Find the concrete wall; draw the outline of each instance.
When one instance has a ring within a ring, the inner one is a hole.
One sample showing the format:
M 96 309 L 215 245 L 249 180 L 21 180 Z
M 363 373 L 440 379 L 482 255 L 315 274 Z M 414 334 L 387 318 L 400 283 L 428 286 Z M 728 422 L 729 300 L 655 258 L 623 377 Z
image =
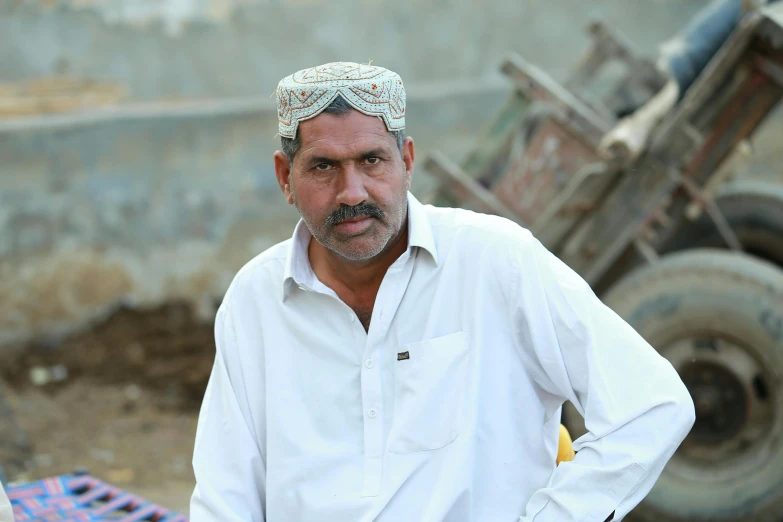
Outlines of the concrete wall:
M 128 87 L 134 99 L 204 96 L 270 96 L 280 78 L 302 68 L 331 61 L 344 60 L 375 63 L 396 70 L 409 85 L 456 79 L 496 79 L 499 60 L 509 49 L 533 58 L 557 77 L 563 76 L 585 46 L 583 27 L 590 17 L 602 17 L 631 36 L 642 50 L 652 51 L 662 38 L 671 35 L 705 0 L 522 0 L 512 1 L 446 0 L 148 0 L 11 0 L 0 3 L 0 69 L 3 79 L 18 80 L 64 71 L 75 75 L 112 80 Z
M 155 307 L 173 298 L 193 304 L 206 320 L 211 318 L 216 304 L 236 271 L 255 254 L 290 235 L 297 216 L 278 190 L 270 158 L 278 145 L 276 111 L 269 99 L 234 102 L 217 101 L 207 104 L 130 105 L 111 111 L 0 121 L 0 257 L 0 346 L 36 340 L 55 344 L 63 336 L 107 315 L 118 306 Z M 416 136 L 421 152 L 437 147 L 455 156 L 468 147 L 485 113 L 494 111 L 508 93 L 504 90 L 487 97 L 487 88 L 457 90 L 433 103 L 433 93 L 414 89 L 409 104 L 409 132 Z M 416 176 L 415 191 L 426 183 L 422 176 Z
M 187 300 L 208 319 L 235 271 L 257 252 L 290 235 L 296 216 L 276 190 L 270 157 L 277 144 L 275 107 L 269 97 L 281 77 L 305 66 L 340 59 L 375 62 L 401 72 L 409 91 L 408 132 L 415 137 L 420 155 L 436 148 L 458 159 L 509 94 L 509 85 L 496 71 L 505 52 L 513 49 L 561 79 L 587 43 L 582 30 L 589 17 L 601 15 L 630 36 L 642 50 L 652 53 L 658 41 L 671 34 L 703 1 L 659 2 L 648 0 L 533 0 L 499 3 L 416 0 L 405 4 L 391 1 L 249 0 L 74 0 L 56 3 L 30 0 L 0 3 L 0 73 L 5 80 L 21 80 L 66 71 L 77 76 L 106 79 L 128 87 L 132 103 L 113 109 L 0 121 L 0 323 L 0 347 L 35 341 L 56 343 L 61 336 L 110 314 L 117 306 L 154 307 L 172 298 Z M 414 194 L 427 188 L 428 178 L 421 172 L 414 177 Z M 197 97 L 209 100 L 170 101 Z

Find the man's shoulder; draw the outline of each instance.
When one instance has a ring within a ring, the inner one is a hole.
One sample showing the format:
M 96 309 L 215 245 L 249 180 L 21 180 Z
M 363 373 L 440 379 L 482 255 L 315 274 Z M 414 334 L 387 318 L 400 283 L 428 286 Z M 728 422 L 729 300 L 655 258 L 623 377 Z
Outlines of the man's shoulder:
M 485 247 L 492 247 L 511 243 L 523 248 L 536 240 L 528 229 L 504 217 L 482 213 L 460 208 L 438 207 L 427 205 L 426 209 L 436 242 L 444 244 L 452 244 L 462 249 L 471 249 Z
M 282 285 L 283 276 L 286 262 L 293 239 L 289 238 L 268 248 L 243 265 L 234 277 L 226 293 L 224 301 L 230 301 L 233 296 L 246 293 L 248 290 L 257 289 L 267 290 L 277 284 Z

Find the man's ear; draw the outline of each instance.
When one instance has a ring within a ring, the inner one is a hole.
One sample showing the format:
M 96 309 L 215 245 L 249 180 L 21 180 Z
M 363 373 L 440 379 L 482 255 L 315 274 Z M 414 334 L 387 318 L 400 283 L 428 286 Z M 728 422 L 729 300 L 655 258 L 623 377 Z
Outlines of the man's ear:
M 289 204 L 293 204 L 293 197 L 290 185 L 291 171 L 291 165 L 287 157 L 283 152 L 278 150 L 274 154 L 274 164 L 276 177 L 281 190 Z
M 410 184 L 411 178 L 414 170 L 415 154 L 414 140 L 409 136 L 404 139 L 403 146 L 403 160 L 405 165 L 407 180 L 408 184 Z

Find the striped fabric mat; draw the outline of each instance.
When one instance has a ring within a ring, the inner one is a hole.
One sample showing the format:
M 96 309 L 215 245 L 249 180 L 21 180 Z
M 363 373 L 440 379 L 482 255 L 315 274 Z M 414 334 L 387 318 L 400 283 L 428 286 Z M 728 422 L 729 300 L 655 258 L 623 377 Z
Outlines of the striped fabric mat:
M 128 522 L 187 522 L 187 518 L 178 514 L 114 487 L 88 475 L 63 475 L 7 488 L 7 493 L 14 511 L 15 522 L 90 522 L 95 521 Z

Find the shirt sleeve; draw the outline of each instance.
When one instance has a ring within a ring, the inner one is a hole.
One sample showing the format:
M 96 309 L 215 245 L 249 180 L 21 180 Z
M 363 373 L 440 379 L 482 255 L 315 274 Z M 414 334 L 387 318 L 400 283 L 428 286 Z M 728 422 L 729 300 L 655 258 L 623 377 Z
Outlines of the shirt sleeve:
M 221 307 L 215 322 L 216 354 L 213 368 L 205 394 L 198 422 L 193 460 L 196 486 L 191 499 L 190 522 L 264 522 L 266 474 L 265 458 L 253 430 L 243 384 L 236 334 L 230 313 Z
M 525 231 L 524 247 L 512 249 L 511 257 L 516 277 L 512 277 L 512 313 L 520 352 L 534 379 L 558 409 L 566 399 L 572 402 L 585 419 L 588 432 L 573 444 L 578 453 L 573 461 L 561 463 L 554 471 L 546 487 L 538 490 L 529 501 L 520 522 L 603 522 L 610 519 L 620 520 L 648 494 L 669 460 L 692 427 L 695 419 L 694 407 L 689 392 L 670 363 L 656 352 L 633 328 L 599 300 L 584 280 Z

